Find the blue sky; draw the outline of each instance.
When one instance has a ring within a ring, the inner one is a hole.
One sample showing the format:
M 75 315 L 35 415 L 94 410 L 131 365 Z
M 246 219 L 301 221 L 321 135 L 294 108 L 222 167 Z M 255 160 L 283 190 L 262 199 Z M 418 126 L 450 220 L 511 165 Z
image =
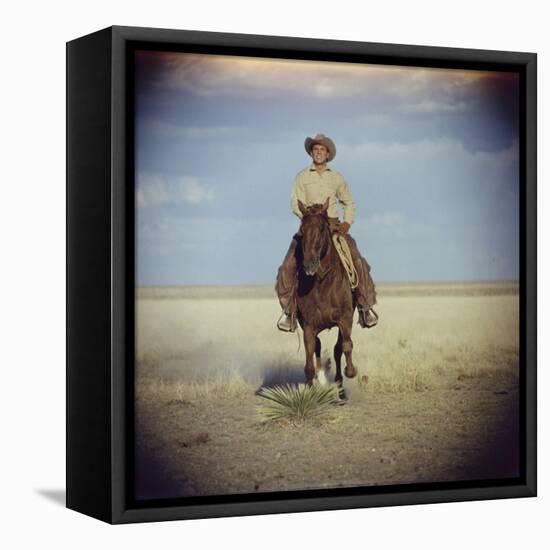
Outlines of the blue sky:
M 137 285 L 215 284 L 272 284 L 299 220 L 290 210 L 290 192 L 295 175 L 311 162 L 303 147 L 305 138 L 322 131 L 336 142 L 337 154 L 330 166 L 344 175 L 357 203 L 356 220 L 350 231 L 372 267 L 375 281 L 441 281 L 517 279 L 519 266 L 519 221 L 518 76 L 506 73 L 251 58 L 163 52 L 137 52 L 136 57 L 136 263 Z

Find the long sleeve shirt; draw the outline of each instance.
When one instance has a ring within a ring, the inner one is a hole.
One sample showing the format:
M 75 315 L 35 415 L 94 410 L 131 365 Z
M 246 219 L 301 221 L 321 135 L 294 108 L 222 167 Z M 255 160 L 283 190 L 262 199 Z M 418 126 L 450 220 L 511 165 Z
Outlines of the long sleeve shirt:
M 322 173 L 317 172 L 313 163 L 298 173 L 295 179 L 291 195 L 291 209 L 299 218 L 303 217 L 297 204 L 299 199 L 306 207 L 315 204 L 324 204 L 329 197 L 328 217 L 338 217 L 338 204 L 342 204 L 344 211 L 343 221 L 351 225 L 354 221 L 356 204 L 348 186 L 343 176 L 338 172 L 327 167 Z

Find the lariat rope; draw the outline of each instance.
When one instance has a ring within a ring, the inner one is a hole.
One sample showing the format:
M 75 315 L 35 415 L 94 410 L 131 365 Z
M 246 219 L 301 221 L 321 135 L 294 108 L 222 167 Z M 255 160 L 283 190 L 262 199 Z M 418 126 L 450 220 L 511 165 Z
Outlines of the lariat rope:
M 352 260 L 351 252 L 348 244 L 344 236 L 338 233 L 332 234 L 332 239 L 337 252 L 348 276 L 352 290 L 358 287 L 358 275 Z

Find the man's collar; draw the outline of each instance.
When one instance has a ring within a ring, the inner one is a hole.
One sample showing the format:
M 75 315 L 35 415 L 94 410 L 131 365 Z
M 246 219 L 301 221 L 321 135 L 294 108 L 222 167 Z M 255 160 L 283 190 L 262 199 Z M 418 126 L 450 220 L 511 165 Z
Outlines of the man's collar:
M 309 169 L 309 171 L 316 171 L 316 168 L 314 163 L 311 163 Z M 325 166 L 325 170 L 327 171 L 331 171 L 331 169 L 328 164 Z

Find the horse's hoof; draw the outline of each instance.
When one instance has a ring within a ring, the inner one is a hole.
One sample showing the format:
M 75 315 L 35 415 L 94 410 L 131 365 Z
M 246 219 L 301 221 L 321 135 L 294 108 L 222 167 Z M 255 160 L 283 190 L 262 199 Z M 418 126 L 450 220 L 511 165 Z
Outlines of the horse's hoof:
M 352 367 L 346 366 L 344 373 L 347 378 L 354 378 L 357 374 L 357 369 L 354 367 Z

